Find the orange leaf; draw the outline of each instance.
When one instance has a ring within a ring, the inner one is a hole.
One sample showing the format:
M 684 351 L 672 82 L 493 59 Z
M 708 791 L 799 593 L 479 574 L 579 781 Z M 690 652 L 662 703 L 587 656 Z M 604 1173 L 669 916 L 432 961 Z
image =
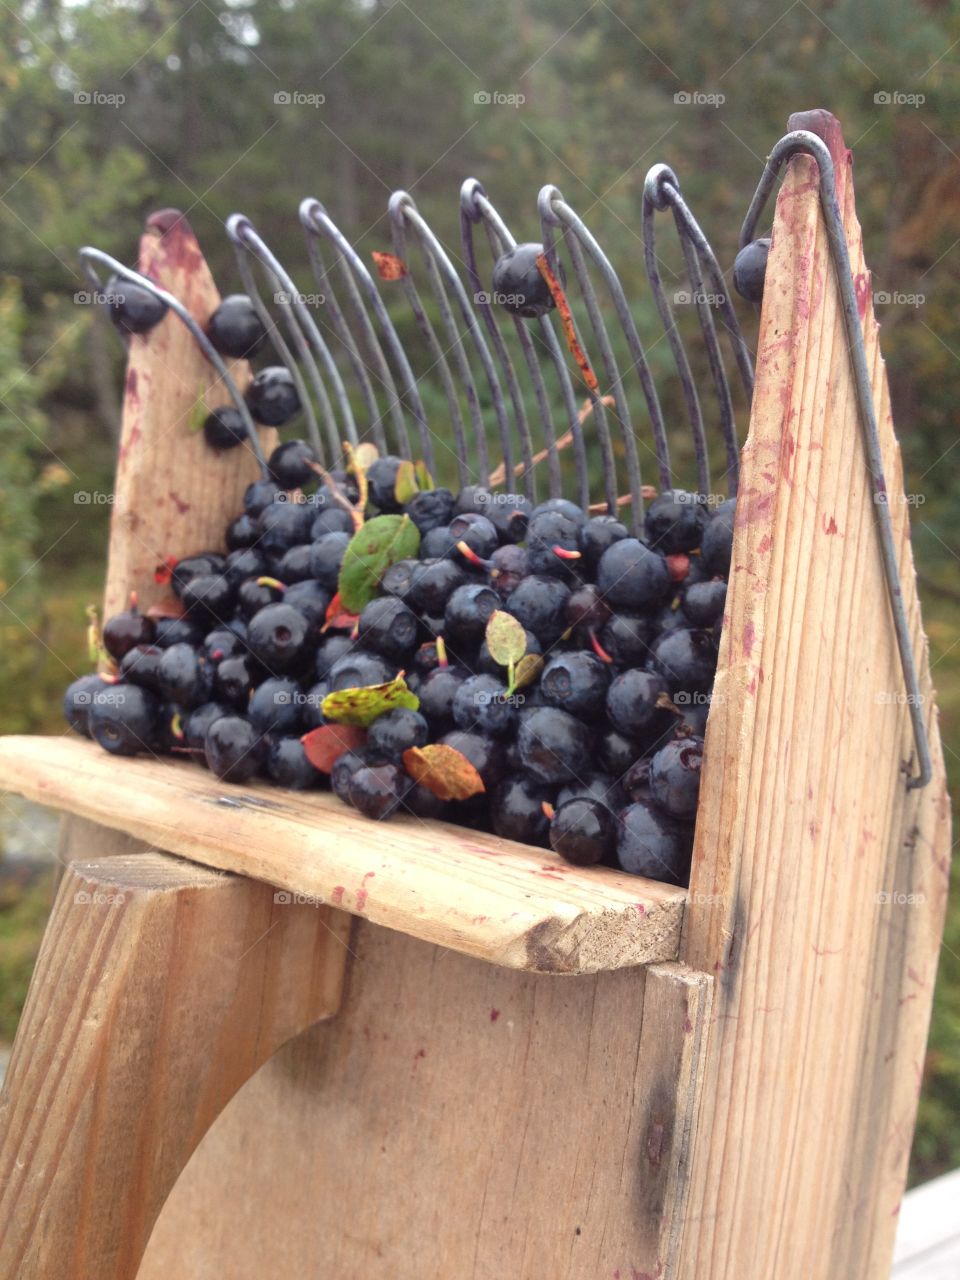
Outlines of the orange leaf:
M 358 615 L 351 613 L 344 609 L 339 591 L 333 597 L 326 611 L 325 621 L 321 631 L 334 630 L 352 630 L 358 619 Z
M 577 338 L 571 310 L 563 289 L 559 281 L 549 267 L 545 254 L 541 253 L 536 260 L 538 268 L 550 291 L 556 304 L 569 350 L 579 366 L 584 382 L 590 391 L 596 392 L 599 387 L 597 378 Z
M 178 560 L 176 556 L 168 555 L 161 563 L 156 566 L 154 573 L 154 582 L 160 585 L 166 585 L 171 581 L 173 569 L 177 566 Z
M 403 763 L 409 775 L 443 801 L 462 800 L 486 791 L 481 776 L 467 757 L 454 748 L 444 744 L 429 744 L 424 747 L 411 747 L 403 753 Z
M 386 281 L 394 281 L 404 278 L 407 274 L 407 267 L 401 258 L 389 253 L 373 251 L 372 257 L 380 278 Z
M 338 758 L 347 751 L 363 746 L 367 738 L 366 730 L 356 726 L 339 723 L 324 724 L 304 735 L 300 739 L 309 762 L 321 772 L 329 774 Z

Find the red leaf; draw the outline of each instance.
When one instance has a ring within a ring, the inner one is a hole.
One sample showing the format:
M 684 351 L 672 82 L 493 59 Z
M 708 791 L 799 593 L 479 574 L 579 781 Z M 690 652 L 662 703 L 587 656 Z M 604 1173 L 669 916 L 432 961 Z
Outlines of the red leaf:
M 486 791 L 479 773 L 467 757 L 454 748 L 444 744 L 429 744 L 424 747 L 413 747 L 403 753 L 403 763 L 409 775 L 442 800 L 461 800 Z
M 563 289 L 559 281 L 550 268 L 545 254 L 541 253 L 536 260 L 537 266 L 555 301 L 569 350 L 579 366 L 584 382 L 590 391 L 597 392 L 599 388 L 598 380 L 581 345 L 577 338 L 572 313 Z
M 381 279 L 388 281 L 394 281 L 404 278 L 407 274 L 407 267 L 401 258 L 389 253 L 373 251 L 371 255 Z
M 367 738 L 366 730 L 352 725 L 337 723 L 331 723 L 319 727 L 302 736 L 300 740 L 303 746 L 308 760 L 319 771 L 329 775 L 337 759 L 345 752 L 363 746 Z
M 159 585 L 166 585 L 171 581 L 172 573 L 178 562 L 177 557 L 171 555 L 164 558 L 162 562 L 156 566 L 154 573 L 154 581 Z
M 340 593 L 338 591 L 333 597 L 326 612 L 324 624 L 322 630 L 351 630 L 356 626 L 359 615 L 353 614 L 345 610 L 342 604 Z

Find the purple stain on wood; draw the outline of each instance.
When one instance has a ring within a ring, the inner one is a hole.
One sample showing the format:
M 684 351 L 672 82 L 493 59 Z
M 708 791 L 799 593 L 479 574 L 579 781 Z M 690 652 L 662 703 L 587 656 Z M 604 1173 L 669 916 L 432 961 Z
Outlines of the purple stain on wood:
M 756 638 L 755 628 L 752 620 L 748 620 L 743 629 L 742 636 L 742 645 L 744 656 L 749 659 L 752 655 L 754 645 Z
M 825 534 L 829 536 L 838 533 L 838 528 L 836 522 L 833 516 L 830 515 L 829 522 L 825 515 L 823 518 L 823 530 Z
M 341 885 L 336 885 L 331 892 L 331 902 L 335 905 L 339 905 L 342 903 L 343 895 L 345 891 L 345 887 Z
M 854 284 L 857 302 L 857 307 L 861 322 L 866 317 L 868 301 L 870 297 L 870 280 L 869 273 L 859 273 L 854 278 Z
M 665 1129 L 662 1121 L 654 1121 L 648 1129 L 646 1147 L 648 1160 L 652 1167 L 658 1169 L 662 1161 L 665 1144 Z
M 365 886 L 367 880 L 375 877 L 376 872 L 367 872 L 364 876 L 360 887 L 357 892 L 356 901 L 356 908 L 359 913 L 364 910 L 368 897 L 368 891 Z
M 685 1033 L 687 1034 L 691 1033 L 693 1029 L 693 1025 L 692 1021 L 688 1015 L 684 1021 L 683 1028 Z
M 168 495 L 177 508 L 178 514 L 183 515 L 190 511 L 191 507 L 189 503 L 183 501 L 175 491 L 169 491 Z
M 495 1023 L 499 1019 L 500 1015 L 500 1010 L 496 1008 L 491 1008 L 489 1016 L 491 1023 Z

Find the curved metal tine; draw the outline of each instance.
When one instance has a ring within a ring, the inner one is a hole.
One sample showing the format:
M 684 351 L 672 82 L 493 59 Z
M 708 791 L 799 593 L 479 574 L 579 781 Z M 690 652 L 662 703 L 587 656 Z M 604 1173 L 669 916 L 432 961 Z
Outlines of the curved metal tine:
M 657 309 L 670 345 L 689 416 L 695 451 L 699 491 L 706 496 L 710 491 L 710 478 L 703 419 L 697 391 L 683 344 L 664 290 L 655 251 L 654 211 L 666 207 L 659 189 L 661 176 L 666 174 L 676 182 L 672 169 L 665 165 L 655 165 L 646 174 L 642 203 L 642 229 L 645 269 Z
M 249 262 L 246 248 L 239 241 L 233 240 L 235 259 L 244 291 L 249 297 L 269 336 L 271 343 L 284 365 L 291 373 L 304 413 L 309 441 L 321 462 L 325 463 L 325 453 L 312 402 L 298 364 L 278 325 L 263 300 Z
M 726 450 L 726 476 L 731 497 L 736 495 L 739 478 L 739 459 L 733 403 L 714 323 L 712 305 L 706 294 L 701 263 L 695 247 L 686 236 L 683 222 L 674 209 L 674 218 L 687 266 L 695 305 L 719 405 L 721 430 Z
M 594 333 L 600 347 L 606 375 L 612 388 L 623 433 L 632 435 L 629 413 L 624 396 L 618 369 L 608 339 L 579 241 L 570 228 L 563 225 L 551 209 L 550 197 L 556 189 L 548 186 L 541 190 L 538 200 L 544 253 L 551 271 L 559 278 L 554 229 L 559 225 Z M 604 494 L 609 514 L 616 516 L 618 492 L 615 458 L 605 404 L 598 389 L 588 386 L 587 390 L 592 407 L 593 420 L 601 455 Z M 570 320 L 581 348 L 585 349 L 578 327 L 571 314 Z M 631 513 L 631 521 L 636 524 L 636 511 Z M 636 501 L 642 501 L 638 488 L 635 495 Z
M 548 315 L 539 319 L 539 338 L 549 354 L 557 375 L 573 441 L 578 479 L 580 503 L 585 509 L 589 502 L 589 479 L 581 420 L 566 358 Z M 562 483 L 559 453 L 550 402 L 532 337 L 532 330 L 522 318 L 514 317 L 514 328 L 533 386 L 544 437 L 550 498 L 562 496 Z M 496 209 L 486 196 L 482 195 L 476 201 L 479 214 L 484 224 L 491 253 L 494 258 L 517 243 Z
M 431 267 L 433 284 L 443 320 L 452 341 L 455 358 L 464 378 L 464 386 L 478 440 L 478 452 L 482 483 L 486 484 L 490 475 L 487 444 L 479 399 L 464 344 L 450 308 L 447 293 L 440 281 L 444 279 L 455 297 L 472 346 L 483 368 L 490 394 L 498 431 L 504 469 L 512 474 L 513 461 L 509 422 L 502 390 L 496 367 L 463 284 L 447 254 L 409 196 L 390 208 L 400 210 L 417 235 Z
M 541 192 L 540 201 L 548 201 L 553 214 L 581 243 L 600 272 L 611 297 L 631 354 L 633 368 L 637 371 L 650 418 L 661 489 L 668 489 L 672 484 L 666 428 L 659 399 L 635 322 L 618 275 L 604 252 L 584 222 L 564 200 L 561 192 L 555 187 L 547 187 Z M 623 377 L 616 371 L 612 386 L 617 399 L 626 458 L 629 490 L 632 498 L 631 517 L 632 532 L 639 534 L 644 509 L 641 471 L 635 435 L 631 421 L 620 406 L 623 399 Z M 601 328 L 596 335 L 603 351 L 609 350 L 609 342 L 601 321 Z M 611 364 L 604 354 L 609 377 Z
M 638 374 L 650 417 L 661 487 L 667 490 L 672 484 L 669 457 L 669 448 L 664 419 L 657 391 L 625 292 L 614 268 L 585 223 L 564 200 L 560 192 L 554 188 L 555 194 L 551 202 L 555 214 L 573 229 L 600 270 L 611 296 L 629 347 L 634 367 Z M 640 481 L 638 460 L 636 479 L 637 487 Z M 630 464 L 630 445 L 628 440 L 628 469 Z M 631 488 L 634 482 L 631 472 Z
M 800 151 L 812 155 L 818 167 L 820 179 L 820 201 L 843 312 L 867 466 L 871 478 L 878 533 L 889 601 L 898 645 L 918 759 L 918 774 L 907 779 L 907 789 L 924 788 L 932 778 L 932 767 L 917 669 L 903 599 L 870 374 L 867 365 L 863 334 L 843 220 L 837 196 L 834 165 L 829 149 L 817 135 L 800 129 L 782 137 L 771 152 L 745 218 L 740 235 L 740 248 L 751 242 L 762 210 L 785 161 Z
M 113 273 L 136 284 L 164 302 L 186 327 L 218 374 L 242 419 L 247 436 L 247 442 L 257 461 L 265 478 L 269 477 L 269 471 L 256 426 L 244 398 L 225 363 L 193 316 L 176 297 L 145 276 L 92 246 L 83 246 L 79 253 L 82 268 L 97 297 L 104 294 L 103 284 L 92 264 L 96 262 L 106 267 Z
M 474 293 L 475 306 L 481 315 L 489 339 L 503 372 L 511 402 L 520 443 L 521 461 L 521 477 L 525 496 L 532 502 L 536 502 L 536 488 L 533 455 L 533 443 L 522 395 L 512 359 L 494 317 L 489 294 L 483 287 L 479 271 L 474 240 L 474 225 L 482 220 L 481 202 L 486 200 L 486 194 L 479 180 L 468 178 L 461 186 L 460 203 L 461 244 L 467 276 Z M 516 491 L 516 477 L 510 436 L 508 431 L 502 442 L 504 457 L 504 482 L 510 494 Z M 495 256 L 510 246 L 495 238 L 491 243 Z
M 227 221 L 228 233 L 236 243 L 243 246 L 282 288 L 274 293 L 287 320 L 290 334 L 308 374 L 325 422 L 332 457 L 340 457 L 342 439 L 329 395 L 312 353 L 317 353 L 331 382 L 347 439 L 354 445 L 359 441 L 351 407 L 338 367 L 316 323 L 293 280 L 248 219 L 242 215 L 234 215 Z
M 727 286 L 725 277 L 710 243 L 683 197 L 678 187 L 664 180 L 661 184 L 662 194 L 672 207 L 675 218 L 679 216 L 683 222 L 687 236 L 695 245 L 701 264 L 705 268 L 718 298 L 718 309 L 728 336 L 748 403 L 752 400 L 754 381 L 754 370 L 750 350 L 745 339 Z
M 332 220 L 320 201 L 310 198 L 301 202 L 299 215 L 305 234 L 308 252 L 318 284 L 325 289 L 330 278 L 320 248 L 321 236 L 333 245 L 352 304 L 363 334 L 365 345 L 375 365 L 372 371 L 383 385 L 388 401 L 387 409 L 394 427 L 400 456 L 408 459 L 412 456 L 405 416 L 392 371 L 364 302 L 365 293 L 399 372 L 405 395 L 419 428 L 424 459 L 430 469 L 433 465 L 432 440 L 426 426 L 426 418 L 409 362 L 371 275 L 358 253 Z M 385 451 L 387 447 L 373 387 L 350 326 L 331 288 L 329 299 L 334 322 L 348 351 L 372 418 L 377 446 Z

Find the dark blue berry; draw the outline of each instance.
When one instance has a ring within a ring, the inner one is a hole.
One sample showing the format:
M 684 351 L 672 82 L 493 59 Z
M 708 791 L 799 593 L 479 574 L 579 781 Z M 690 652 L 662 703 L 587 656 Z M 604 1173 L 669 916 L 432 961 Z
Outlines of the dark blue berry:
M 215 349 L 222 355 L 235 359 L 250 359 L 258 353 L 266 340 L 266 331 L 253 303 L 247 295 L 235 294 L 224 298 L 211 316 L 207 326 L 207 335 Z
M 628 538 L 614 543 L 601 556 L 597 572 L 597 586 L 607 602 L 613 606 L 635 612 L 641 612 L 659 603 L 669 591 L 671 583 L 669 571 L 664 556 L 652 550 L 636 539 Z
M 96 696 L 101 692 L 108 689 L 112 686 L 96 674 L 87 674 L 70 683 L 64 695 L 63 708 L 65 717 L 69 725 L 76 731 L 87 737 L 91 737 L 90 726 L 90 713 Z
M 215 719 L 208 728 L 204 744 L 204 752 L 207 764 L 213 774 L 222 780 L 237 783 L 248 780 L 258 772 L 263 758 L 263 741 L 249 720 L 236 715 L 229 715 Z
M 285 366 L 269 366 L 258 373 L 248 387 L 245 396 L 250 411 L 255 420 L 264 425 L 281 427 L 291 420 L 301 409 L 300 398 L 292 374 Z
M 251 652 L 271 672 L 287 671 L 298 665 L 304 653 L 309 634 L 308 623 L 303 614 L 286 603 L 269 604 L 252 616 L 248 625 L 247 643 Z
M 733 281 L 738 293 L 746 300 L 755 303 L 760 303 L 763 295 L 765 276 L 771 241 L 770 237 L 762 237 L 750 243 L 738 252 L 733 266 Z
M 521 714 L 518 738 L 520 756 L 525 770 L 539 782 L 560 784 L 589 773 L 591 761 L 592 735 L 584 723 L 565 711 L 552 707 L 538 707 Z
M 672 817 L 679 819 L 691 819 L 696 816 L 703 756 L 703 743 L 699 738 L 686 737 L 672 740 L 654 754 L 650 761 L 649 784 L 652 797 L 657 806 Z
M 537 258 L 544 253 L 544 245 L 537 243 L 521 243 L 503 253 L 496 261 L 492 275 L 493 301 L 512 315 L 529 319 L 541 317 L 555 306 L 553 296 L 537 264 Z M 560 267 L 561 285 L 563 282 L 563 273 Z
M 144 751 L 151 752 L 156 748 L 156 731 L 160 707 L 159 699 L 152 693 L 138 686 L 119 683 L 95 694 L 89 714 L 89 724 L 91 735 L 99 745 L 112 754 L 123 755 L 134 755 Z
M 247 432 L 241 413 L 233 406 L 225 405 L 212 410 L 204 421 L 203 428 L 204 438 L 209 446 L 218 450 L 227 450 L 243 444 L 247 439 Z
M 292 790 L 305 790 L 318 785 L 324 777 L 308 760 L 303 745 L 297 737 L 274 737 L 269 741 L 266 752 L 265 769 L 269 777 L 279 785 Z
M 302 729 L 305 703 L 298 684 L 291 679 L 283 677 L 269 677 L 256 687 L 248 703 L 245 713 L 259 734 L 295 735 Z
M 146 288 L 125 278 L 114 276 L 107 283 L 106 290 L 111 320 L 120 331 L 130 334 L 144 334 L 157 325 L 167 313 L 167 304 Z
M 419 712 L 406 708 L 397 708 L 378 717 L 369 728 L 367 745 L 386 759 L 398 760 L 407 749 L 425 745 L 429 739 L 429 727 L 427 721 Z
M 587 866 L 601 862 L 613 853 L 616 843 L 616 823 L 613 813 L 605 803 L 594 798 L 580 797 L 570 799 L 557 807 L 550 825 L 549 836 L 551 847 L 567 861 L 575 865 Z
M 689 843 L 675 823 L 647 804 L 638 802 L 629 806 L 618 815 L 617 828 L 617 860 L 624 871 L 676 885 L 685 884 L 689 871 Z
M 312 447 L 307 441 L 296 439 L 283 442 L 274 449 L 268 461 L 268 465 L 271 476 L 283 490 L 291 490 L 303 487 L 316 478 L 315 466 L 318 460 Z

